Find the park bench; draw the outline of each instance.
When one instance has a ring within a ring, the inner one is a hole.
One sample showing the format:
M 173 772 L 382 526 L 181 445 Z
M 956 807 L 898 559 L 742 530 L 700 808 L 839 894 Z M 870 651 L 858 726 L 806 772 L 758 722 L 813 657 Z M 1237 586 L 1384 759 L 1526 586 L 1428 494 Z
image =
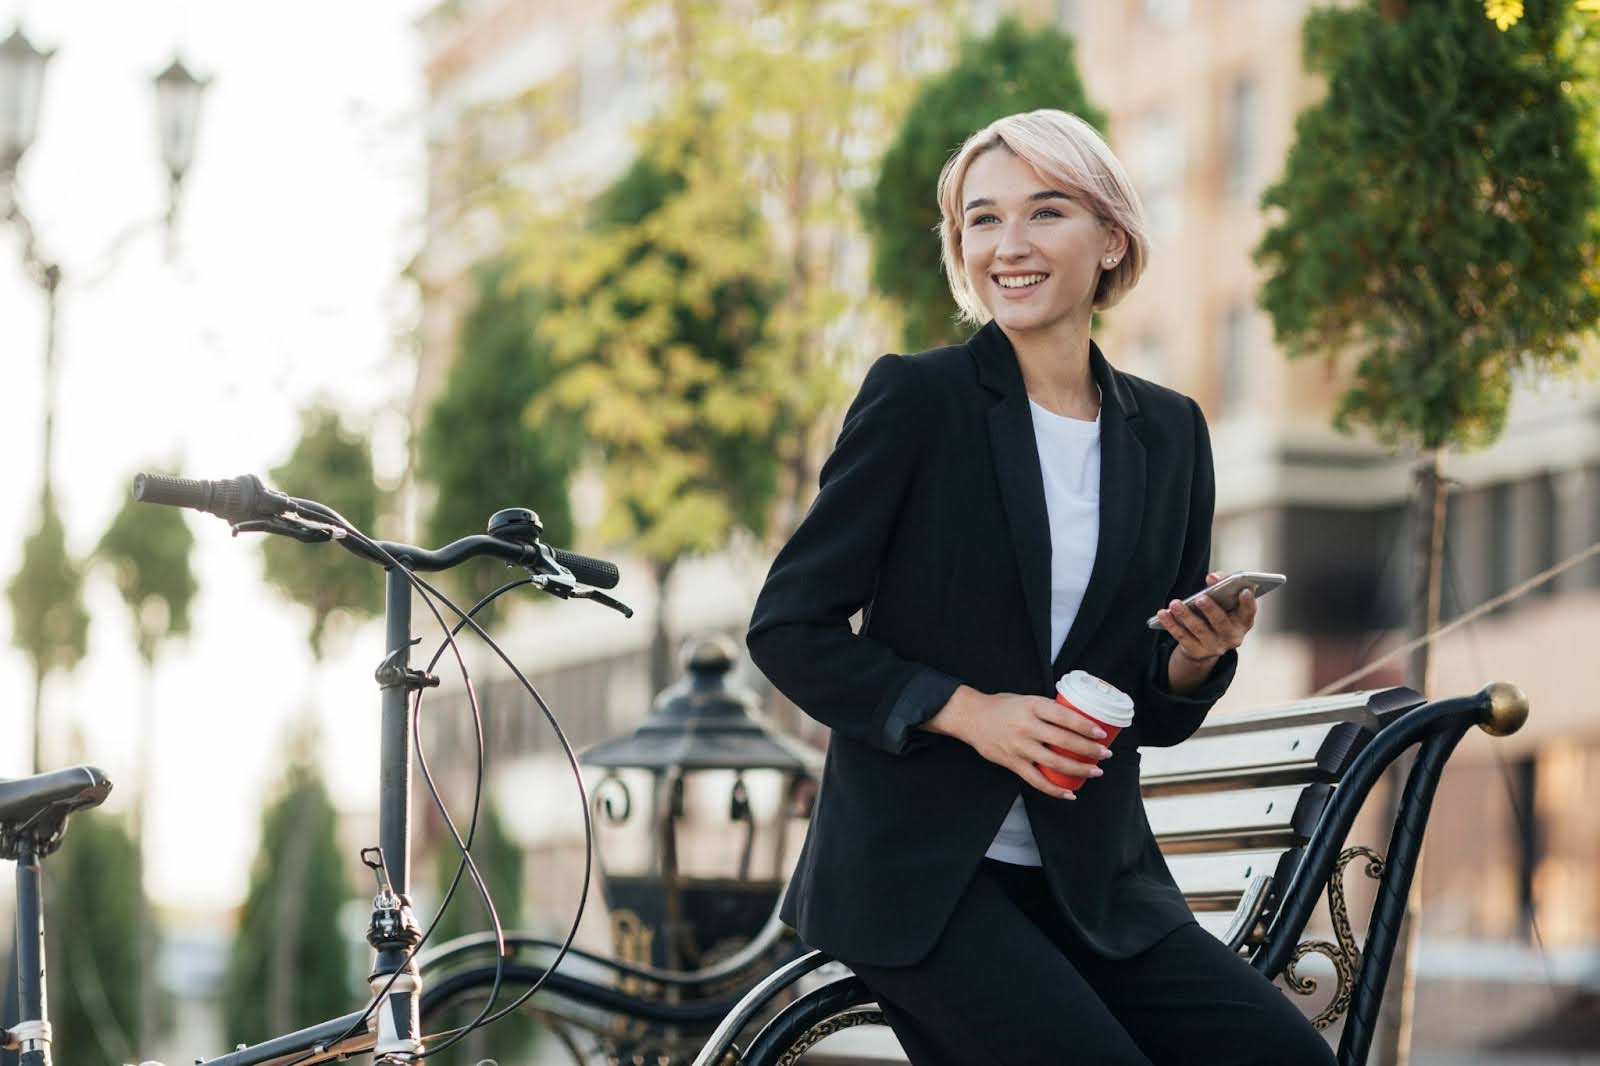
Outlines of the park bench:
M 1342 1066 L 1365 1062 L 1436 786 L 1446 761 L 1466 731 L 1476 724 L 1495 736 L 1516 732 L 1527 716 L 1527 701 L 1513 685 L 1498 682 L 1473 695 L 1427 703 L 1410 688 L 1392 688 L 1311 699 L 1249 713 L 1217 715 L 1179 747 L 1142 749 L 1141 786 L 1150 824 L 1171 870 L 1202 927 L 1244 955 L 1257 970 L 1308 996 L 1316 983 L 1296 968 L 1310 954 L 1332 963 L 1336 985 L 1330 1000 L 1312 1021 L 1321 1030 L 1346 1014 L 1337 1057 Z M 862 982 L 818 951 L 791 963 L 752 990 L 724 1022 L 695 1064 L 802 1062 L 830 1066 L 905 1060 L 815 1046 L 825 1038 L 858 1025 L 883 1023 Z M 1404 786 L 1385 856 L 1364 845 L 1345 846 L 1358 813 L 1385 769 L 1413 745 L 1419 751 Z M 735 1060 L 726 1058 L 751 1009 L 810 973 L 842 970 L 808 991 L 759 1029 Z M 1343 881 L 1346 867 L 1357 861 L 1378 884 L 1364 943 L 1358 943 L 1350 925 Z M 1335 941 L 1301 939 L 1323 891 L 1327 893 Z
M 1445 763 L 1466 731 L 1476 724 L 1495 736 L 1516 732 L 1527 716 L 1527 701 L 1513 685 L 1498 682 L 1473 695 L 1428 702 L 1404 687 L 1310 699 L 1249 713 L 1218 714 L 1179 747 L 1142 749 L 1141 788 L 1152 830 L 1199 923 L 1272 980 L 1281 977 L 1291 991 L 1310 996 L 1317 983 L 1298 968 L 1312 954 L 1331 962 L 1336 987 L 1312 1023 L 1322 1030 L 1344 1015 L 1337 1060 L 1344 1066 L 1365 1063 L 1434 793 Z M 761 935 L 734 958 L 699 974 L 672 975 L 586 954 L 580 961 L 594 969 L 581 980 L 565 964 L 551 976 L 551 990 L 571 1002 L 633 1024 L 672 1027 L 700 1050 L 694 1066 L 877 1066 L 904 1061 L 868 990 L 842 963 L 797 944 L 774 915 Z M 1357 815 L 1387 767 L 1413 746 L 1419 749 L 1405 782 L 1385 856 L 1365 845 L 1345 846 Z M 1344 871 L 1355 861 L 1378 884 L 1363 943 L 1352 932 L 1344 890 Z M 487 984 L 490 972 L 480 966 L 435 984 L 429 992 L 439 1002 Z M 1335 940 L 1303 940 L 1308 921 L 1326 892 Z M 544 969 L 519 962 L 505 975 L 514 983 L 536 979 Z M 466 938 L 441 953 L 486 946 L 483 938 Z M 518 938 L 524 946 L 549 948 L 548 942 Z

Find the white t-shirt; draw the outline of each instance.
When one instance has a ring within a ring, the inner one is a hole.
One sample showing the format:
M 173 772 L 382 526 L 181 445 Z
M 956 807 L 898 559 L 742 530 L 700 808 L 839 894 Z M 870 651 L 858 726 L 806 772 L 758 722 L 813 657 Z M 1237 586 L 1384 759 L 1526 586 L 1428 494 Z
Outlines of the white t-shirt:
M 1099 415 L 1093 422 L 1057 415 L 1029 400 L 1041 469 L 1051 537 L 1051 607 L 1050 660 L 1059 653 L 1079 607 L 1090 577 L 1098 542 L 1101 452 Z M 1009 863 L 1038 866 L 1043 864 L 1019 793 L 985 856 Z

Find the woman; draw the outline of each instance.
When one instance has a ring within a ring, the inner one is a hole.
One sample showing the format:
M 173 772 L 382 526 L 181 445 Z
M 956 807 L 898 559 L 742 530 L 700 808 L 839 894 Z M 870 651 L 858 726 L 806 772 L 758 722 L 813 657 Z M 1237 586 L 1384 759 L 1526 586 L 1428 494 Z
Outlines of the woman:
M 983 324 L 965 344 L 875 362 L 850 409 L 810 511 L 774 563 L 754 609 L 747 643 L 754 662 L 803 711 L 832 728 L 822 787 L 782 915 L 808 943 L 848 963 L 869 986 L 915 1066 L 995 1064 L 1332 1063 L 1329 1050 L 1282 994 L 1195 923 L 1156 846 L 1138 796 L 1139 746 L 1176 744 L 1192 734 L 1229 684 L 1257 607 L 1246 598 L 1230 613 L 1205 600 L 1196 611 L 1178 602 L 1206 585 L 1215 486 L 1206 423 L 1192 399 L 1113 369 L 1089 336 L 1091 310 L 1113 306 L 1137 281 L 1149 257 L 1141 205 L 1119 162 L 1086 122 L 1057 110 L 1002 118 L 971 137 L 946 165 L 938 186 L 944 266 L 964 316 Z M 1136 720 L 1105 749 L 1091 724 L 1051 700 L 1057 678 L 1083 668 L 1134 697 Z M 1050 783 L 1038 767 L 1091 776 L 1076 796 Z M 1144 624 L 1159 607 L 1160 633 Z

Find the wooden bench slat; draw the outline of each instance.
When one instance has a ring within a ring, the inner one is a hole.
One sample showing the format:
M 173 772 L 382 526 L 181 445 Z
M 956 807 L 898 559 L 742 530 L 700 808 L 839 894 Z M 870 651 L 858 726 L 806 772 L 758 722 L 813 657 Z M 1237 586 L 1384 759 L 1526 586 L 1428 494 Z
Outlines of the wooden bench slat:
M 1176 748 L 1141 748 L 1141 793 L 1147 797 L 1177 795 L 1335 781 L 1374 733 L 1355 723 L 1333 723 L 1192 738 Z
M 1304 843 L 1332 794 L 1332 786 L 1324 784 L 1214 793 L 1202 796 L 1169 795 L 1145 800 L 1148 821 L 1164 854 L 1275 848 L 1286 849 Z
M 1298 861 L 1299 850 L 1260 849 L 1216 854 L 1174 855 L 1167 858 L 1167 865 L 1181 891 L 1193 910 L 1215 910 L 1231 894 L 1235 904 L 1257 876 L 1268 875 L 1281 885 Z

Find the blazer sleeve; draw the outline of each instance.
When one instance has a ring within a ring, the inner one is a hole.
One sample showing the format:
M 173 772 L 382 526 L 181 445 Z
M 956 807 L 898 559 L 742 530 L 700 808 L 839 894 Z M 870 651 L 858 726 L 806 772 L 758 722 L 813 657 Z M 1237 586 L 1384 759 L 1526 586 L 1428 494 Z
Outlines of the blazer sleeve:
M 1139 732 L 1142 744 L 1159 747 L 1178 744 L 1196 731 L 1215 702 L 1226 692 L 1236 672 L 1238 656 L 1233 648 L 1221 656 L 1206 679 L 1195 690 L 1183 695 L 1174 694 L 1169 688 L 1168 661 L 1178 642 L 1163 629 L 1156 638 L 1154 656 L 1146 671 L 1138 707 Z M 1206 421 L 1196 402 L 1189 399 L 1194 428 L 1194 471 L 1190 494 L 1190 506 L 1178 576 L 1163 605 L 1175 598 L 1180 600 L 1204 588 L 1210 562 L 1211 536 L 1215 502 L 1214 465 Z
M 847 413 L 834 449 L 820 471 L 819 492 L 804 518 L 775 559 L 756 602 L 746 640 L 753 663 L 801 710 L 838 733 L 893 754 L 903 754 L 931 740 L 912 729 L 939 711 L 959 685 L 958 679 L 904 658 L 880 642 L 852 630 L 849 619 L 872 601 L 878 572 L 908 489 L 924 453 L 929 431 L 926 405 L 921 400 L 917 370 L 907 358 L 889 354 L 875 361 Z

